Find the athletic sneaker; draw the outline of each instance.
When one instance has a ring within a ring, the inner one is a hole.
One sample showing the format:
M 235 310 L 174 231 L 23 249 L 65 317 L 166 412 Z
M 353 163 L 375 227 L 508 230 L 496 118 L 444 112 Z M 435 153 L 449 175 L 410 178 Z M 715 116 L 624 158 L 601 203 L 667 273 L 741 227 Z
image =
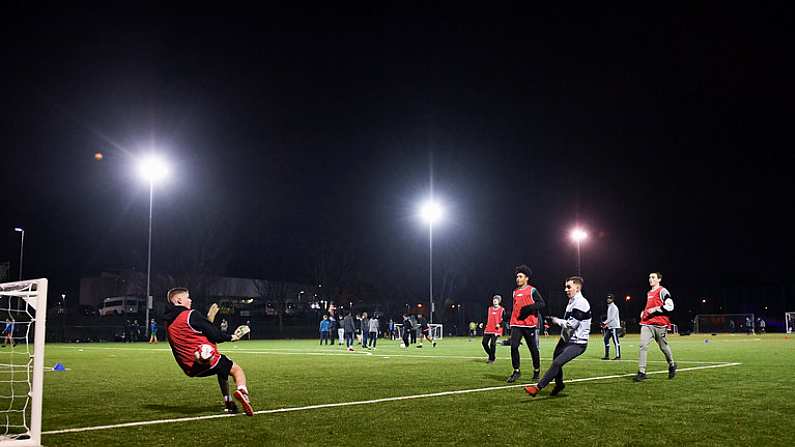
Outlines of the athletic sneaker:
M 229 400 L 224 402 L 225 404 L 225 411 L 230 414 L 236 414 L 238 413 L 238 409 L 234 402 L 235 401 Z
M 552 391 L 550 392 L 550 396 L 555 396 L 562 392 L 565 387 L 565 384 L 556 384 Z
M 247 416 L 254 416 L 253 408 L 250 401 L 248 394 L 244 390 L 239 389 L 234 392 L 234 397 L 239 401 L 242 406 L 244 411 Z
M 434 348 L 436 347 L 437 343 L 434 341 L 432 345 Z
M 540 390 L 537 386 L 531 385 L 532 386 L 528 386 L 524 387 L 525 392 L 532 397 L 535 397 L 540 391 Z
M 423 348 L 423 345 L 420 344 L 415 347 L 417 348 Z
M 621 358 L 622 357 L 618 356 L 612 359 L 613 360 L 621 360 Z
M 514 371 L 508 379 L 507 378 L 507 383 L 513 383 L 518 379 L 521 377 L 521 373 L 518 371 Z
M 540 372 L 539 370 L 535 370 L 534 372 L 531 380 L 536 381 L 538 381 L 540 378 Z
M 638 372 L 636 376 L 635 376 L 633 380 L 636 382 L 640 382 L 647 379 L 646 374 L 642 372 Z
M 675 376 L 676 374 L 677 366 L 674 362 L 674 364 L 670 365 L 668 369 L 668 377 L 669 379 L 673 379 Z
M 487 364 L 491 364 L 495 363 L 495 360 L 488 359 L 487 362 Z
M 347 350 L 349 352 L 354 352 L 354 348 L 352 347 L 348 347 Z
M 610 360 L 608 356 L 604 356 L 606 357 L 602 357 L 601 360 Z

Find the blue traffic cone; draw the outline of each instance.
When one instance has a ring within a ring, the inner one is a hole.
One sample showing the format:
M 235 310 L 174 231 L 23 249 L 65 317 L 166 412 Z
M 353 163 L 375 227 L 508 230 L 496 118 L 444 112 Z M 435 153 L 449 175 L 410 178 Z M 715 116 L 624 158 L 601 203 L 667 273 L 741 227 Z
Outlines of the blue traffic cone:
M 61 363 L 59 362 L 55 364 L 52 369 L 54 371 L 66 371 L 66 369 L 64 365 Z

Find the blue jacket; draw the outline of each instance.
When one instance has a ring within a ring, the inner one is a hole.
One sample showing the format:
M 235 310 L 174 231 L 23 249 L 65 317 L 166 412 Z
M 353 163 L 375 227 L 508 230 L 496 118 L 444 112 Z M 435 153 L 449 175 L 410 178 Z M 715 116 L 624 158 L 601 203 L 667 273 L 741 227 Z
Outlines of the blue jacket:
M 326 319 L 320 321 L 320 325 L 319 328 L 320 332 L 328 332 L 330 329 L 330 321 Z

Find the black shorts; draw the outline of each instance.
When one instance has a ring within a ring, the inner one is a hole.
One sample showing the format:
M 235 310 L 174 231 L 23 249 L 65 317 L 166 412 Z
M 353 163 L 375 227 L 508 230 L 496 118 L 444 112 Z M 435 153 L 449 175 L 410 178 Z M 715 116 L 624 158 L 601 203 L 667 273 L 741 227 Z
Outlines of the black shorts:
M 206 377 L 216 375 L 220 375 L 224 377 L 228 377 L 230 373 L 231 369 L 233 365 L 233 361 L 224 355 L 222 353 L 219 360 L 215 366 L 207 370 L 196 375 L 196 377 Z

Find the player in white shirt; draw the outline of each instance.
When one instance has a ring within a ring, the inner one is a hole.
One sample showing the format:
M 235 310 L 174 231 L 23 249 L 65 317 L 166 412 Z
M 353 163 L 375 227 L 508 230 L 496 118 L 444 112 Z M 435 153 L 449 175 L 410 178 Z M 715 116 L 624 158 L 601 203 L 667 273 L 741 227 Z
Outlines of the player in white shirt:
M 610 341 L 612 338 L 616 352 L 616 356 L 613 360 L 621 360 L 621 351 L 619 337 L 619 331 L 621 327 L 620 323 L 619 310 L 617 306 L 614 302 L 614 295 L 610 293 L 607 297 L 607 315 L 606 320 L 601 324 L 604 331 L 604 337 L 605 353 L 602 360 L 609 360 Z
M 565 285 L 565 290 L 569 299 L 563 319 L 555 317 L 548 317 L 552 322 L 561 327 L 561 337 L 555 349 L 552 364 L 538 384 L 524 387 L 524 390 L 533 398 L 554 379 L 556 383 L 549 395 L 554 396 L 560 393 L 564 388 L 562 367 L 567 363 L 585 352 L 590 335 L 591 317 L 591 310 L 589 302 L 584 297 L 581 292 L 583 281 L 582 277 L 574 276 L 567 279 Z

